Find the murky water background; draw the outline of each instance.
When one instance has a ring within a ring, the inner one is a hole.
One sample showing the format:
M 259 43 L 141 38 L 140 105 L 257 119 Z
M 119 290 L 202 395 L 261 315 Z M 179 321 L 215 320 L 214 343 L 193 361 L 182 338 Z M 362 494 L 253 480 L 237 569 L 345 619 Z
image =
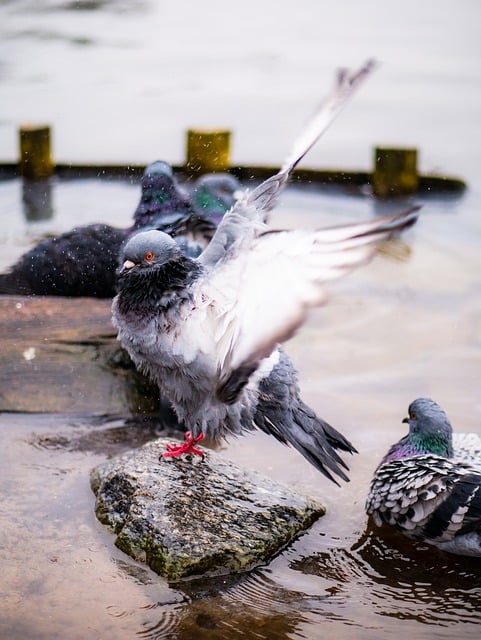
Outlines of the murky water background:
M 443 405 L 457 430 L 481 432 L 479 385 L 481 370 L 481 185 L 477 172 L 480 162 L 479 4 L 475 2 L 382 4 L 345 2 L 326 9 L 306 0 L 287 10 L 272 2 L 232 8 L 207 0 L 200 5 L 124 1 L 115 3 L 5 2 L 0 5 L 1 89 L 0 149 L 4 160 L 16 158 L 15 127 L 23 119 L 46 120 L 54 124 L 56 157 L 61 160 L 147 162 L 159 157 L 181 162 L 183 130 L 194 123 L 234 127 L 234 161 L 246 163 L 278 162 L 304 118 L 321 95 L 335 65 L 377 55 L 386 63 L 309 157 L 308 166 L 369 167 L 372 144 L 396 142 L 421 146 L 423 172 L 439 169 L 468 179 L 469 189 L 461 197 L 427 199 L 418 225 L 368 266 L 333 286 L 331 304 L 316 312 L 287 348 L 299 368 L 304 399 L 352 440 L 362 454 L 351 459 L 351 483 L 339 489 L 325 481 L 299 455 L 259 433 L 223 444 L 225 456 L 322 499 L 329 513 L 271 563 L 239 579 L 173 587 L 113 547 L 113 536 L 95 521 L 88 471 L 107 457 L 155 436 L 155 427 L 115 417 L 18 415 L 0 415 L 0 638 L 305 638 L 393 638 L 406 633 L 419 638 L 479 638 L 481 618 L 481 561 L 450 556 L 369 528 L 362 509 L 371 473 L 388 446 L 405 432 L 401 421 L 412 398 L 428 394 Z M 43 233 L 99 220 L 127 226 L 138 196 L 138 187 L 120 181 L 57 182 L 52 193 L 54 218 L 38 222 L 27 221 L 22 208 L 22 187 L 19 181 L 0 182 L 0 269 L 7 266 Z M 381 210 L 368 196 L 354 197 L 322 190 L 289 188 L 272 219 L 274 225 L 315 226 L 367 217 Z

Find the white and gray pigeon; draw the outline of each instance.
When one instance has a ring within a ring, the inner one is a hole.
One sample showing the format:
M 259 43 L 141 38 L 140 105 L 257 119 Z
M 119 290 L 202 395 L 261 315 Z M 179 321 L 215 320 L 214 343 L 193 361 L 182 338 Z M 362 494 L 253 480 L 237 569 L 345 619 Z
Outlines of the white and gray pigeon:
M 357 72 L 340 74 L 336 87 L 301 135 L 279 172 L 239 199 L 222 220 L 210 244 L 196 260 L 183 256 L 174 241 L 164 233 L 152 231 L 137 234 L 124 247 L 118 281 L 118 294 L 112 303 L 113 319 L 119 339 L 138 367 L 159 385 L 162 396 L 169 399 L 180 421 L 187 428 L 185 444 L 171 447 L 163 456 L 169 457 L 188 452 L 199 453 L 195 446 L 205 434 L 215 439 L 257 428 L 294 447 L 334 483 L 333 473 L 347 481 L 347 466 L 336 451 L 355 452 L 354 448 L 343 435 L 317 416 L 300 398 L 296 372 L 291 362 L 279 345 L 293 335 L 306 317 L 309 308 L 323 303 L 327 299 L 322 285 L 365 263 L 374 255 L 376 244 L 416 222 L 416 209 L 356 224 L 313 231 L 275 231 L 267 226 L 264 220 L 297 163 L 313 145 L 374 66 L 370 61 Z
M 365 509 L 378 526 L 387 523 L 409 538 L 427 543 L 448 552 L 471 556 L 481 556 L 481 439 L 475 434 L 453 434 L 451 424 L 442 408 L 431 399 L 419 398 L 409 405 L 409 417 L 402 421 L 409 423 L 409 433 L 390 448 L 375 472 L 370 488 Z

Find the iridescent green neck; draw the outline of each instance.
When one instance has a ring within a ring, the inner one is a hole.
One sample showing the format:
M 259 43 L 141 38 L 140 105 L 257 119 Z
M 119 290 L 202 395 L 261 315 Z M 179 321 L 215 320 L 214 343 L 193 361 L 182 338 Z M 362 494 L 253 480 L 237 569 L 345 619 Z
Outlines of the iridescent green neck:
M 402 459 L 425 454 L 432 454 L 444 457 L 452 457 L 452 447 L 450 441 L 446 439 L 445 435 L 439 434 L 413 434 L 411 433 L 392 446 L 385 458 L 383 462 Z
M 414 447 L 422 453 L 431 453 L 442 456 L 450 456 L 450 446 L 444 434 L 410 434 L 409 439 L 413 443 Z

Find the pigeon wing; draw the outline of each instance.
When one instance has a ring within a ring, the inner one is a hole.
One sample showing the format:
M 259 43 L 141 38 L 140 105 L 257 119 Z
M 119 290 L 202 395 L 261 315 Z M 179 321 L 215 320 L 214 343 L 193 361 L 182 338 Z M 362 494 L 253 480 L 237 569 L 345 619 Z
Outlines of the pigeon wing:
M 285 160 L 279 172 L 265 181 L 250 193 L 247 198 L 247 205 L 253 205 L 256 209 L 266 213 L 274 207 L 278 197 L 287 182 L 292 171 L 314 145 L 346 105 L 349 100 L 376 67 L 376 61 L 368 60 L 359 70 L 352 72 L 346 68 L 338 71 L 335 84 L 333 90 L 321 103 L 296 140 L 291 151 Z
M 303 322 L 310 307 L 322 304 L 326 298 L 324 287 L 326 283 L 343 275 L 369 260 L 375 252 L 375 245 L 398 230 L 413 224 L 417 217 L 417 206 L 402 213 L 378 218 L 367 222 L 323 229 L 316 232 L 296 230 L 264 232 L 253 240 L 249 250 L 235 253 L 231 260 L 225 260 L 204 279 L 204 296 L 214 302 L 215 339 L 218 346 L 219 395 L 223 400 L 234 401 L 237 393 L 263 359 L 270 355 L 279 343 L 288 339 Z
M 380 466 L 373 479 L 366 504 L 367 514 L 372 515 L 378 527 L 385 522 L 413 538 L 447 541 L 460 534 L 479 529 L 481 525 L 481 474 L 468 465 L 433 455 L 426 455 L 407 459 L 391 461 Z
M 203 265 L 214 265 L 226 256 L 230 256 L 235 249 L 239 250 L 257 234 L 265 230 L 263 224 L 269 211 L 275 206 L 278 196 L 286 184 L 293 169 L 313 146 L 339 113 L 358 88 L 376 67 L 375 61 L 369 60 L 355 73 L 344 69 L 338 72 L 334 89 L 321 104 L 296 140 L 291 151 L 285 160 L 279 172 L 263 182 L 251 192 L 247 191 L 223 218 L 212 241 L 200 258 Z M 243 242 L 239 241 L 242 236 Z

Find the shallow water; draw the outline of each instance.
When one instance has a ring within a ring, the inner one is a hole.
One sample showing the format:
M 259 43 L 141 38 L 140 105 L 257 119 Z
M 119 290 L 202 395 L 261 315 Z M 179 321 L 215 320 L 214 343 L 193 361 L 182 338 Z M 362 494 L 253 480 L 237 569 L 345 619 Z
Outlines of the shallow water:
M 226 456 L 321 499 L 329 513 L 268 565 L 237 579 L 169 587 L 163 580 L 113 547 L 113 535 L 95 520 L 88 474 L 104 458 L 156 436 L 156 426 L 113 417 L 0 414 L 0 637 L 17 639 L 86 638 L 206 639 L 267 638 L 397 638 L 402 632 L 421 639 L 478 638 L 481 620 L 481 561 L 451 556 L 369 528 L 362 506 L 372 472 L 389 445 L 405 433 L 401 421 L 412 398 L 427 394 L 442 404 L 457 430 L 481 432 L 479 385 L 481 374 L 481 184 L 479 4 L 476 0 L 388 3 L 348 1 L 329 5 L 310 0 L 288 5 L 268 0 L 262 4 L 247 1 L 226 11 L 223 2 L 204 0 L 201 5 L 133 0 L 90 2 L 14 0 L 0 4 L 0 160 L 16 159 L 16 127 L 23 121 L 46 121 L 54 126 L 54 155 L 60 161 L 147 163 L 159 157 L 179 164 L 183 159 L 183 134 L 189 126 L 232 127 L 234 164 L 279 163 L 304 118 L 320 100 L 338 64 L 356 65 L 372 54 L 384 63 L 306 160 L 304 165 L 369 169 L 373 144 L 419 145 L 421 171 L 460 175 L 470 186 L 462 197 L 426 199 L 419 224 L 366 267 L 333 286 L 331 303 L 313 315 L 287 347 L 299 370 L 304 400 L 354 442 L 361 454 L 350 459 L 351 482 L 340 489 L 328 483 L 295 452 L 258 433 L 222 445 Z M 138 186 L 116 180 L 55 181 L 48 195 L 52 218 L 21 204 L 26 192 L 18 180 L 0 182 L 0 270 L 5 268 L 45 233 L 67 230 L 75 224 L 103 221 L 126 227 L 138 197 Z M 385 209 L 367 196 L 356 197 L 313 188 L 288 190 L 271 220 L 275 226 L 317 226 L 367 217 Z
M 221 445 L 225 456 L 321 499 L 329 513 L 267 566 L 235 579 L 188 583 L 171 587 L 143 565 L 135 562 L 114 547 L 112 534 L 95 520 L 88 478 L 90 469 L 107 457 L 155 437 L 159 425 L 113 417 L 0 414 L 0 481 L 4 496 L 1 507 L 0 638 L 64 638 L 67 629 L 69 638 L 301 638 L 312 640 L 322 637 L 351 638 L 398 637 L 401 631 L 422 638 L 478 637 L 481 620 L 481 560 L 453 557 L 370 528 L 362 510 L 371 473 L 388 446 L 405 432 L 401 422 L 413 397 L 429 394 L 443 405 L 457 430 L 481 432 L 478 388 L 481 370 L 480 226 L 480 195 L 471 190 L 458 198 L 427 198 L 419 223 L 400 240 L 386 246 L 373 263 L 332 286 L 331 303 L 316 312 L 287 347 L 299 369 L 304 399 L 355 443 L 361 454 L 349 459 L 351 482 L 340 489 L 327 482 L 296 453 L 259 432 Z M 17 179 L 0 183 L 0 209 L 14 202 L 17 210 L 9 230 L 0 232 L 3 268 L 43 233 L 68 228 L 73 207 L 89 212 L 92 219 L 127 224 L 139 187 L 118 181 L 59 181 L 53 187 L 54 217 L 40 222 L 28 222 L 21 212 L 21 184 Z M 312 186 L 288 189 L 271 220 L 273 226 L 315 226 L 364 218 L 407 203 L 380 205 L 367 196 L 350 196 Z

